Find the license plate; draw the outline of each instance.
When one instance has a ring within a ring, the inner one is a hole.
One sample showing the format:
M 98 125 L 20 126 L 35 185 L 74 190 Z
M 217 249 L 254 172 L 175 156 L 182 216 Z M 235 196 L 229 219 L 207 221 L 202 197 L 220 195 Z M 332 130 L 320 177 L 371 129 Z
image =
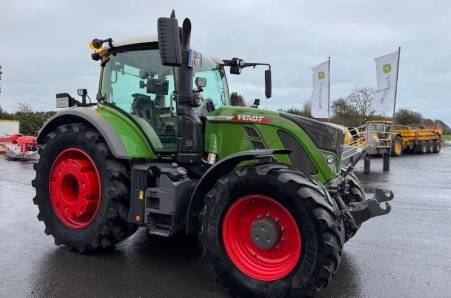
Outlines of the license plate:
M 193 50 L 190 49 L 188 53 L 188 65 L 193 68 L 193 69 L 198 70 L 202 67 L 202 54 Z

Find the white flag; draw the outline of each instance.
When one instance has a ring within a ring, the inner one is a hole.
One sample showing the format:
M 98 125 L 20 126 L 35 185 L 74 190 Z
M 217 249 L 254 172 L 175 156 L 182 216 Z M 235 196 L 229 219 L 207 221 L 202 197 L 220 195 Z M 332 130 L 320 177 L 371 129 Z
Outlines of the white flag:
M 312 77 L 313 85 L 313 90 L 311 98 L 311 113 L 313 117 L 318 118 L 329 118 L 329 91 L 330 68 L 329 61 L 326 61 L 312 68 L 313 73 Z
M 376 113 L 385 116 L 392 116 L 394 110 L 397 80 L 398 68 L 399 55 L 399 51 L 380 57 L 375 58 L 377 77 L 377 89 L 375 94 L 375 98 L 373 104 L 373 108 L 375 109 Z

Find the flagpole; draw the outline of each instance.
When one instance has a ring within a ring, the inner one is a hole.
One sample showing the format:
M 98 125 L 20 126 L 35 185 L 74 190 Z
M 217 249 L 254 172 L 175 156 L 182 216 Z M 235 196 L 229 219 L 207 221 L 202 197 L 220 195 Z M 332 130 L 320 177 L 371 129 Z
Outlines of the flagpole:
M 330 94 L 331 92 L 330 87 L 330 79 L 331 71 L 330 73 L 331 67 L 331 60 L 329 55 L 328 60 L 328 123 L 330 119 Z
M 396 81 L 395 90 L 394 101 L 393 114 L 392 118 L 394 122 L 396 107 L 397 90 L 398 80 L 399 71 L 400 57 L 401 47 L 399 47 L 398 50 L 398 57 L 397 66 Z

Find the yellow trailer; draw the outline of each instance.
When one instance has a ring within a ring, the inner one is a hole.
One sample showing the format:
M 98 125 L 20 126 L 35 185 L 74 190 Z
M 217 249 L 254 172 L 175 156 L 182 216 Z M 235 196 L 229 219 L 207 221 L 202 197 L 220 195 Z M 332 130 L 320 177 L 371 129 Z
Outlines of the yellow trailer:
M 443 140 L 443 132 L 441 128 L 426 128 L 416 125 L 407 126 L 403 125 L 393 125 L 391 121 L 369 121 L 368 123 L 357 128 L 348 128 L 347 134 L 353 135 L 345 137 L 345 144 L 362 147 L 370 143 L 374 143 L 373 149 L 369 151 L 368 155 L 374 155 L 383 153 L 389 148 L 392 156 L 399 156 L 406 151 L 419 154 L 436 153 L 440 152 Z
M 419 126 L 411 126 L 393 125 L 392 134 L 392 149 L 391 151 L 393 156 L 400 156 L 404 151 L 408 151 L 419 154 L 435 153 L 439 153 L 442 145 L 443 131 L 439 128 L 426 128 Z
M 414 125 L 410 126 L 395 125 L 390 121 L 383 120 L 381 121 L 370 121 L 359 127 L 352 127 L 345 129 L 344 141 L 343 160 L 352 162 L 353 156 L 358 152 L 358 148 L 366 147 L 367 152 L 364 161 L 364 173 L 370 173 L 370 156 L 379 155 L 383 157 L 383 170 L 386 171 L 390 169 L 390 156 L 399 156 L 406 151 L 419 154 L 436 153 L 440 152 L 443 140 L 443 131 L 439 128 L 426 128 Z

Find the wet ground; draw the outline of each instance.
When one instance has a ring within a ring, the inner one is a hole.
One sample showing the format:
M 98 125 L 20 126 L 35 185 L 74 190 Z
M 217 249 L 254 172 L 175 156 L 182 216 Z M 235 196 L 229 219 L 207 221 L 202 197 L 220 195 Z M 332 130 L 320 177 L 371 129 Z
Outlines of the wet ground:
M 6 161 L 0 156 L 0 297 L 227 297 L 227 293 L 220 289 L 205 271 L 196 244 L 186 240 L 153 238 L 148 236 L 142 230 L 110 252 L 84 255 L 69 252 L 53 245 L 53 238 L 44 235 L 44 225 L 36 219 L 37 209 L 32 203 L 34 191 L 29 182 L 34 175 L 31 163 Z M 408 155 L 392 159 L 392 170 L 388 173 L 382 173 L 382 160 L 373 160 L 371 176 L 364 176 L 360 167 L 357 172 L 369 192 L 376 187 L 393 189 L 396 196 L 392 204 L 392 212 L 388 215 L 374 219 L 364 224 L 357 235 L 347 243 L 340 268 L 330 285 L 317 297 L 451 297 L 449 288 L 451 280 L 451 147 L 446 147 L 440 154 L 422 155 Z

